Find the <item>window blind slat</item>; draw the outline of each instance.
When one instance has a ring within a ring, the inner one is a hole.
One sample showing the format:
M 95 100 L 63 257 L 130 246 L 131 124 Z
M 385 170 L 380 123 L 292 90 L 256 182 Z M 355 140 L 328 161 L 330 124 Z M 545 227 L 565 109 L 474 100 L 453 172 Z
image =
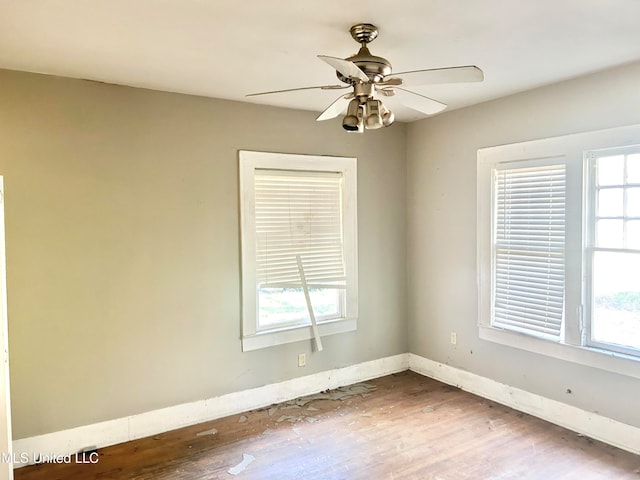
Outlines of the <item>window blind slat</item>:
M 526 328 L 527 324 L 530 323 L 532 327 L 542 327 L 549 330 L 560 327 L 562 321 L 558 320 L 549 321 L 549 316 L 545 314 L 538 314 L 532 313 L 525 308 L 527 307 L 521 307 L 519 311 L 517 308 L 505 307 L 503 308 L 497 307 L 497 315 L 502 321 L 514 324 L 519 324 L 522 328 Z
M 493 319 L 492 324 L 498 327 L 559 340 L 563 320 L 565 271 L 564 257 L 565 241 L 565 165 L 545 166 L 496 170 L 495 189 Z

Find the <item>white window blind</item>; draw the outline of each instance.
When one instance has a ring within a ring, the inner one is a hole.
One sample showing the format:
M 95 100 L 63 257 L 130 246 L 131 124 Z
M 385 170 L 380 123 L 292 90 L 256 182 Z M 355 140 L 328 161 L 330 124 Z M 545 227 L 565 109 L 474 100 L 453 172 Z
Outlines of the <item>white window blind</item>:
M 345 259 L 343 244 L 342 207 L 343 174 L 333 172 L 284 171 L 279 170 L 255 169 L 256 270 L 257 280 L 259 288 L 297 288 L 302 284 L 296 257 L 300 256 L 309 288 L 340 287 L 346 286 Z
M 499 167 L 495 169 L 494 269 L 492 319 L 493 326 L 556 340 L 560 339 L 564 308 L 565 274 L 565 196 L 566 190 L 564 165 L 544 165 L 522 168 Z

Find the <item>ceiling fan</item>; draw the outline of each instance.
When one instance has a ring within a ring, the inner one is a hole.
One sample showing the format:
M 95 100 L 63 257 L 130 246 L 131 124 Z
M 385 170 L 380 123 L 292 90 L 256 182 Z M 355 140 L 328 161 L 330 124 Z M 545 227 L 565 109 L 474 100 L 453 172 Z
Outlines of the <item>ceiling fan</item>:
M 351 37 L 361 45 L 358 53 L 345 59 L 322 55 L 317 57 L 336 69 L 337 78 L 344 84 L 305 87 L 250 94 L 246 97 L 275 94 L 304 90 L 330 90 L 353 89 L 348 93 L 340 96 L 316 118 L 318 122 L 338 117 L 346 110 L 346 114 L 342 123 L 345 130 L 352 132 L 363 132 L 365 128 L 374 129 L 390 126 L 394 121 L 394 114 L 382 102 L 379 98 L 394 96 L 407 107 L 428 115 L 436 114 L 446 108 L 445 104 L 410 90 L 405 87 L 434 84 L 482 81 L 484 77 L 481 69 L 475 66 L 463 66 L 418 70 L 392 74 L 391 64 L 387 59 L 370 54 L 367 45 L 379 35 L 377 27 L 368 23 L 357 23 L 350 28 Z

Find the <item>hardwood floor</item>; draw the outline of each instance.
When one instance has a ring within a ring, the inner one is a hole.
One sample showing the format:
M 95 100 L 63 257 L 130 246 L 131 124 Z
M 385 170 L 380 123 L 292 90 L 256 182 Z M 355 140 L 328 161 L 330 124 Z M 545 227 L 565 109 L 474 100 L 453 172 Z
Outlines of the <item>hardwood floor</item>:
M 404 372 L 348 387 L 225 418 L 100 450 L 95 464 L 41 464 L 15 470 L 15 480 L 168 479 L 206 479 L 285 480 L 292 479 L 337 480 L 386 480 L 390 479 L 443 480 L 575 479 L 580 480 L 640 479 L 640 457 L 579 435 L 546 422 L 411 372 Z

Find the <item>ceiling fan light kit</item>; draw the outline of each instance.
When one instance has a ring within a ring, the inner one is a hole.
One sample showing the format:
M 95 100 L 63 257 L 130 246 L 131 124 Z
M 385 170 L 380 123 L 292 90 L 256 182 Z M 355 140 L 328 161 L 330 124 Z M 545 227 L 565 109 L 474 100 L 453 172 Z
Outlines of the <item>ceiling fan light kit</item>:
M 350 93 L 341 95 L 316 118 L 318 122 L 338 117 L 346 111 L 342 121 L 343 128 L 347 131 L 360 133 L 367 129 L 377 129 L 390 126 L 394 122 L 395 116 L 383 103 L 380 97 L 396 96 L 402 104 L 426 115 L 432 115 L 445 109 L 446 105 L 423 95 L 410 91 L 406 87 L 441 83 L 478 82 L 484 79 L 482 70 L 474 65 L 410 71 L 393 74 L 391 63 L 385 58 L 372 55 L 367 46 L 372 41 L 379 35 L 377 27 L 368 23 L 357 23 L 350 28 L 351 37 L 362 46 L 356 54 L 344 59 L 322 55 L 317 56 L 336 70 L 336 75 L 343 85 L 326 85 L 315 87 L 306 87 L 251 94 L 247 96 L 278 94 L 294 91 L 318 89 L 326 90 L 353 89 Z

